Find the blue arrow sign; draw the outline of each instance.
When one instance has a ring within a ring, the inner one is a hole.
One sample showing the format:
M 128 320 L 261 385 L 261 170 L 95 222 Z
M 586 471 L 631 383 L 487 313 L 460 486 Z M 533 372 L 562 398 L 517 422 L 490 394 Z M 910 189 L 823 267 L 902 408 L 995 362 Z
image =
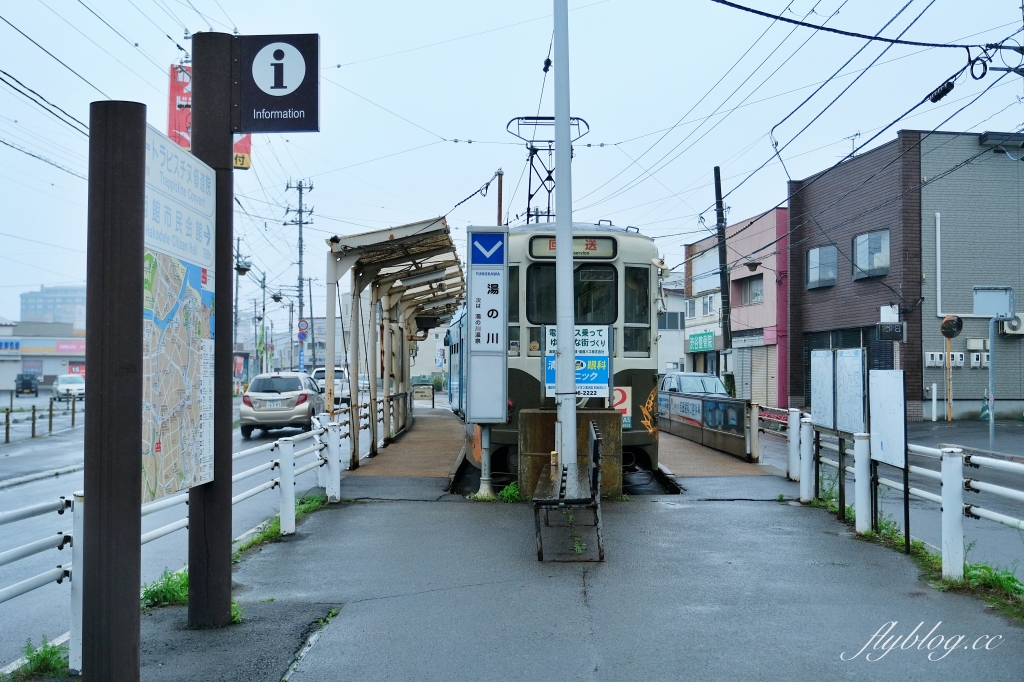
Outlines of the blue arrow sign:
M 471 235 L 470 263 L 474 265 L 503 265 L 505 261 L 505 254 L 504 245 L 505 235 L 501 233 L 475 233 Z

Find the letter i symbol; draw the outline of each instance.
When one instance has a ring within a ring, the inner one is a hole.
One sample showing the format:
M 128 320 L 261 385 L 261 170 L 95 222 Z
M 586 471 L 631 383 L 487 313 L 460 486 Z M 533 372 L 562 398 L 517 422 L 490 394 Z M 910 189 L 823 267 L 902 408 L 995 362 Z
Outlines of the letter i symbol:
M 271 64 L 274 71 L 274 83 L 271 89 L 286 89 L 284 82 L 284 66 L 282 61 L 285 55 L 283 50 L 278 49 L 273 52 L 273 57 L 276 61 Z

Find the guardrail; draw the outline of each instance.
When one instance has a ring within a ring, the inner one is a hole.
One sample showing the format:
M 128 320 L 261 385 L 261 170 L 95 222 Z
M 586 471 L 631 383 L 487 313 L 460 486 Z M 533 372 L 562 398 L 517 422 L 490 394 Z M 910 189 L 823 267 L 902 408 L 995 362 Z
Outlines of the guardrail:
M 326 468 L 327 474 L 322 482 L 330 502 L 340 502 L 341 456 L 341 441 L 347 421 L 319 423 L 329 415 L 321 415 L 311 431 L 233 453 L 232 462 L 261 453 L 268 453 L 268 460 L 256 466 L 232 475 L 232 483 L 243 481 L 264 472 L 277 470 L 279 475 L 232 497 L 232 506 L 268 490 L 279 488 L 279 514 L 281 535 L 289 535 L 295 533 L 295 477 L 312 470 Z M 75 581 L 75 566 L 82 566 L 82 543 L 74 540 L 83 536 L 85 497 L 81 491 L 58 499 L 0 513 L 0 526 L 53 513 L 62 514 L 71 510 L 71 530 L 56 533 L 0 553 L 0 567 L 52 549 L 62 550 L 66 545 L 71 547 L 71 561 L 17 583 L 0 588 L 0 604 L 54 582 L 61 583 L 66 579 L 72 579 L 72 626 L 69 639 L 69 660 L 71 670 L 80 670 L 81 658 L 81 580 Z M 140 513 L 143 517 L 178 506 L 189 504 L 187 492 L 140 505 Z M 186 512 L 186 517 L 140 535 L 141 546 L 188 527 L 189 520 Z M 359 410 L 361 427 L 368 427 L 370 406 L 362 403 Z M 312 461 L 299 465 L 298 460 L 313 455 Z
M 973 454 L 965 455 L 961 447 L 934 448 L 909 443 L 906 452 L 939 461 L 939 470 L 908 463 L 909 473 L 939 482 L 942 494 L 936 494 L 908 484 L 906 490 L 908 495 L 940 505 L 942 536 L 942 572 L 944 579 L 959 580 L 963 578 L 964 556 L 963 517 L 988 520 L 1024 531 L 1024 520 L 1005 515 L 964 501 L 964 492 L 983 492 L 1019 502 L 1024 502 L 1024 491 L 964 477 L 964 467 L 979 469 L 986 468 L 1024 476 L 1024 464 Z M 863 433 L 853 434 L 853 449 L 846 446 L 850 439 L 844 439 L 842 452 L 839 444 L 821 440 L 822 432 L 815 429 L 809 418 L 803 417 L 800 430 L 789 428 L 787 434 L 791 453 L 794 443 L 799 451 L 799 474 L 801 502 L 808 503 L 818 496 L 819 469 L 822 464 L 837 469 L 839 485 L 839 518 L 845 518 L 845 473 L 854 474 L 855 500 L 856 531 L 862 533 L 870 529 L 871 509 L 870 436 Z M 904 492 L 904 483 L 882 476 L 876 476 L 877 483 Z M 837 454 L 837 460 L 822 455 L 823 449 Z M 855 466 L 847 466 L 845 461 L 852 454 Z

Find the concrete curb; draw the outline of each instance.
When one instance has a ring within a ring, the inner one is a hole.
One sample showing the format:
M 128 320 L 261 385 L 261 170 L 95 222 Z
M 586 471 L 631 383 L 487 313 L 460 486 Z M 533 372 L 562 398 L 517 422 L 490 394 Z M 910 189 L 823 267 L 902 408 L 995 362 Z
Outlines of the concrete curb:
M 10 479 L 4 481 L 0 481 L 0 489 L 3 489 L 65 474 L 74 473 L 84 469 L 84 464 L 81 464 L 37 473 Z
M 460 452 L 455 461 L 455 462 L 448 475 L 448 482 L 443 491 L 450 493 L 452 485 L 454 484 L 455 479 L 462 464 L 465 459 L 467 448 L 467 443 L 465 440 L 460 451 Z

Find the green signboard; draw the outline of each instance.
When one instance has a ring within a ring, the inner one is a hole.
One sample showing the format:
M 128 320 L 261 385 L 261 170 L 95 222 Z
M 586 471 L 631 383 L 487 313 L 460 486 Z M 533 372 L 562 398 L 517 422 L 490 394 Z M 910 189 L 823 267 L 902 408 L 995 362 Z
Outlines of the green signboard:
M 708 332 L 695 333 L 689 335 L 689 352 L 693 353 L 695 352 L 714 351 L 714 338 L 715 336 L 713 331 Z

